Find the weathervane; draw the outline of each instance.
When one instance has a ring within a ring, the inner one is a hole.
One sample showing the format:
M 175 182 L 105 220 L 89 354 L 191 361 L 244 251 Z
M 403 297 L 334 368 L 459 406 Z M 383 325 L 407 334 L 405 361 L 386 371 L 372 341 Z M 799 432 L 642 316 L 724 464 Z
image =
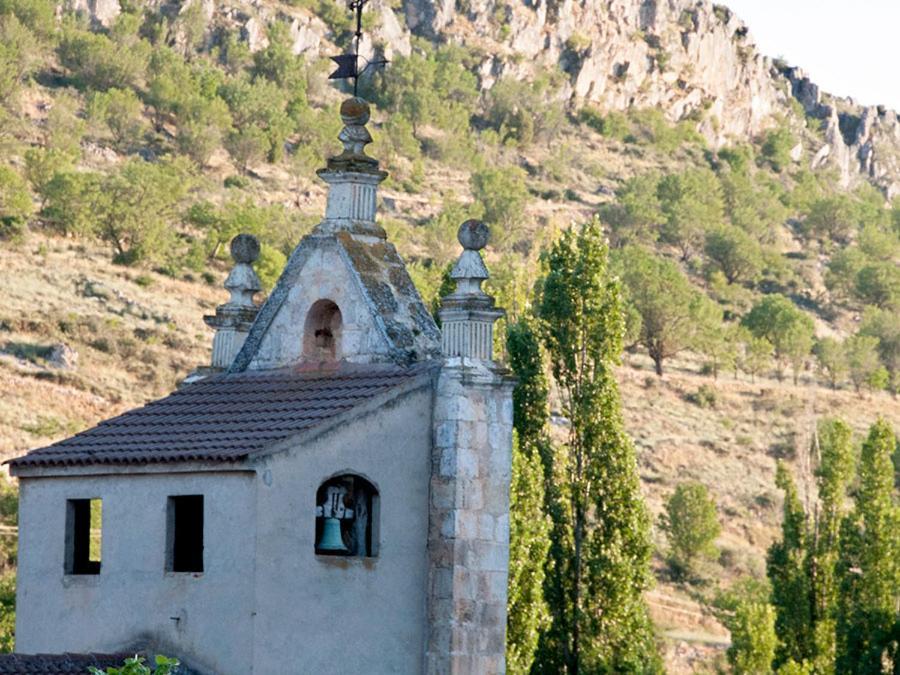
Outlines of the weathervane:
M 330 57 L 337 65 L 337 69 L 329 75 L 329 79 L 353 79 L 353 95 L 357 95 L 359 78 L 371 67 L 384 65 L 389 62 L 384 59 L 370 61 L 359 55 L 362 32 L 362 10 L 369 0 L 349 0 L 348 6 L 351 11 L 355 12 L 356 18 L 356 30 L 354 34 L 356 42 L 354 53 Z M 361 58 L 367 63 L 363 68 L 359 69 L 359 62 Z

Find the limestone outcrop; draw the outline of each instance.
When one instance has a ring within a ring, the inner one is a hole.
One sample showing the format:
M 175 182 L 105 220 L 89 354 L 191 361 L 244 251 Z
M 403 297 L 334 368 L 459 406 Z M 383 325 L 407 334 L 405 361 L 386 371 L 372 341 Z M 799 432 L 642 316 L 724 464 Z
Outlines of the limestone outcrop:
M 564 84 L 554 95 L 567 105 L 592 104 L 605 111 L 648 107 L 662 110 L 671 121 L 694 119 L 702 133 L 714 147 L 761 134 L 783 116 L 790 116 L 798 101 L 806 117 L 821 120 L 822 133 L 806 155 L 813 167 L 828 165 L 838 171 L 845 186 L 866 178 L 891 197 L 900 192 L 900 124 L 897 113 L 881 107 L 867 107 L 826 94 L 800 70 L 772 60 L 758 51 L 748 27 L 728 7 L 703 0 L 402 0 L 402 7 L 387 0 L 372 0 L 366 11 L 375 16 L 360 48 L 366 57 L 378 53 L 389 59 L 410 53 L 413 37 L 463 44 L 481 60 L 475 68 L 483 91 L 505 76 L 528 80 L 544 70 L 564 72 Z M 209 37 L 235 30 L 253 51 L 267 46 L 266 25 L 275 20 L 287 21 L 295 53 L 314 59 L 340 52 L 339 39 L 324 21 L 305 8 L 250 0 L 226 0 L 209 4 L 207 0 L 188 0 L 177 7 L 202 2 L 203 13 Z M 119 12 L 119 0 L 64 0 L 106 26 Z M 160 11 L 172 14 L 170 5 L 162 1 Z

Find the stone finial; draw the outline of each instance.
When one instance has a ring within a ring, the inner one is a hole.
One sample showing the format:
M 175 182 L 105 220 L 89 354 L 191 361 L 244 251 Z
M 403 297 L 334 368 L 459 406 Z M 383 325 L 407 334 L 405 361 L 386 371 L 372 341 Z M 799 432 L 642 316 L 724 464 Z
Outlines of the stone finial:
M 370 118 L 370 107 L 366 101 L 358 97 L 352 97 L 341 103 L 340 114 L 344 125 L 338 137 L 344 147 L 341 153 L 328 159 L 325 168 L 318 170 L 318 174 L 329 186 L 325 218 L 317 228 L 317 232 L 328 234 L 340 231 L 385 238 L 384 230 L 375 224 L 377 186 L 387 177 L 387 173 L 381 170 L 377 160 L 365 154 L 365 147 L 373 140 L 366 126 Z
M 467 220 L 459 228 L 458 239 L 464 250 L 452 269 L 450 276 L 456 283 L 456 290 L 443 300 L 440 316 L 442 327 L 442 349 L 444 357 L 461 357 L 486 361 L 492 361 L 493 323 L 504 314 L 503 310 L 495 307 L 494 299 L 481 288 L 482 283 L 490 277 L 480 252 L 487 244 L 490 232 L 486 224 L 477 220 Z
M 239 234 L 231 240 L 230 247 L 231 255 L 236 264 L 227 277 L 224 286 L 230 293 L 229 301 L 217 307 L 215 315 L 204 317 L 204 321 L 216 331 L 213 340 L 212 369 L 227 369 L 240 349 L 258 312 L 258 308 L 253 301 L 253 296 L 261 290 L 261 283 L 251 265 L 259 258 L 260 246 L 258 241 L 254 236 L 247 234 Z

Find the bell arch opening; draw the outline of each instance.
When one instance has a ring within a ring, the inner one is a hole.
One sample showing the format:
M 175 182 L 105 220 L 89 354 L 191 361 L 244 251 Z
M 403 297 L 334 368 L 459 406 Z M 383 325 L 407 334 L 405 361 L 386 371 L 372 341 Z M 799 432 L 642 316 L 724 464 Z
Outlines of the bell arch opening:
M 315 302 L 311 307 L 307 315 L 304 327 L 303 348 L 303 354 L 304 358 L 315 361 L 330 361 L 337 360 L 340 356 L 340 344 L 342 328 L 342 316 L 338 305 L 329 299 L 322 299 Z
M 332 555 L 354 557 L 376 557 L 378 552 L 379 496 L 377 489 L 366 479 L 354 474 L 343 474 L 329 479 L 322 483 L 316 492 L 315 553 L 319 555 Z

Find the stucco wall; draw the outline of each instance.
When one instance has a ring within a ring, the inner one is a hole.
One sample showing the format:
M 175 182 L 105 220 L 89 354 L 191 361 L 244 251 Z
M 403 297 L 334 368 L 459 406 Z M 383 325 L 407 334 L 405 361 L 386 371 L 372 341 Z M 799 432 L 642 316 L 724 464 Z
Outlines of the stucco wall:
M 432 389 L 428 385 L 295 449 L 269 457 L 259 467 L 261 479 L 257 494 L 260 526 L 257 541 L 257 611 L 254 644 L 254 673 L 421 673 L 424 650 L 427 528 L 430 463 Z M 380 494 L 380 530 L 378 558 L 350 559 L 314 555 L 314 515 L 316 490 L 323 481 L 338 473 L 359 473 L 376 486 Z
M 247 472 L 44 478 L 22 478 L 20 498 L 20 545 L 16 650 L 23 653 L 76 651 L 114 652 L 131 647 L 136 643 L 171 645 L 175 653 L 192 654 L 204 671 L 248 674 L 252 661 L 252 625 L 256 478 Z M 165 573 L 167 496 L 181 494 L 204 494 L 204 573 L 200 575 Z M 66 500 L 98 497 L 103 500 L 102 572 L 95 576 L 67 576 L 64 572 Z

